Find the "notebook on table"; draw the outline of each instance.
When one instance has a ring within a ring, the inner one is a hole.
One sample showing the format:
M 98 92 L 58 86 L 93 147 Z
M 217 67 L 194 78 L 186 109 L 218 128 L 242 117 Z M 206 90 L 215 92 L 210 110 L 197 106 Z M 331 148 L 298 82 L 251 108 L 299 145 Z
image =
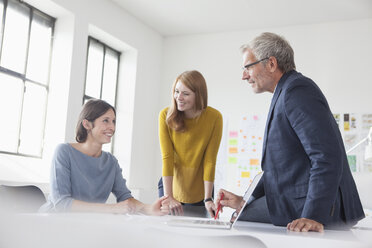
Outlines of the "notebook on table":
M 227 229 L 231 229 L 237 222 L 240 216 L 242 211 L 241 210 L 237 215 L 233 214 L 230 221 L 223 221 L 211 219 L 201 218 L 180 217 L 168 220 L 166 223 L 171 226 L 187 227 L 202 228 L 206 228 Z M 255 176 L 252 182 L 249 186 L 246 192 L 243 197 L 244 203 L 241 209 L 242 210 L 246 207 L 247 201 L 249 199 L 261 178 L 264 172 L 262 171 Z

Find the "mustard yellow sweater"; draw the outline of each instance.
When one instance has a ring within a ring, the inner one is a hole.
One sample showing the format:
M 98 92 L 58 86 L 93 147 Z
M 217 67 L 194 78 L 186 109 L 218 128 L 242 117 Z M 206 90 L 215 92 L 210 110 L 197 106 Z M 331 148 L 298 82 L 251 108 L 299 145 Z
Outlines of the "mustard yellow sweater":
M 159 115 L 159 135 L 162 157 L 162 176 L 173 176 L 173 197 L 177 200 L 184 203 L 193 203 L 198 202 L 204 199 L 204 181 L 214 182 L 216 159 L 222 135 L 222 124 L 223 126 L 222 116 L 219 111 L 211 107 L 207 107 L 198 118 L 185 120 L 186 132 L 177 132 L 170 128 L 166 123 L 166 117 L 168 108 L 163 109 Z

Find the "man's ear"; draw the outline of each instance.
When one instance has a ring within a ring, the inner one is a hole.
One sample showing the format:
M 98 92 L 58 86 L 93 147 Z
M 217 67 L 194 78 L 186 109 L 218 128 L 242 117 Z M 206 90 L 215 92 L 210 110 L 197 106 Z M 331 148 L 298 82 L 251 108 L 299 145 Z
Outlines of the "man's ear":
M 92 129 L 92 123 L 86 119 L 85 118 L 82 122 L 83 127 L 88 131 L 88 130 Z
M 270 71 L 270 72 L 274 72 L 278 69 L 278 65 L 277 60 L 275 57 L 271 56 L 271 58 L 270 56 L 268 60 L 268 64 Z

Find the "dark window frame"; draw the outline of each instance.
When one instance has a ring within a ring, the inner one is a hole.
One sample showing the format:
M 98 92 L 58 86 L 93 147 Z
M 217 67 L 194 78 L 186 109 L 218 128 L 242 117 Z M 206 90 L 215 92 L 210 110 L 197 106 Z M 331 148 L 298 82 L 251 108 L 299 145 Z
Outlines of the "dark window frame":
M 117 101 L 117 95 L 119 82 L 119 72 L 120 64 L 121 52 L 120 52 L 95 38 L 91 37 L 93 36 L 88 36 L 87 54 L 86 57 L 86 68 L 84 84 L 84 94 L 82 100 L 82 105 L 87 101 L 91 99 L 97 99 L 94 97 L 90 96 L 86 94 L 87 80 L 88 68 L 89 52 L 90 44 L 92 41 L 99 44 L 103 46 L 103 59 L 101 72 L 100 89 L 100 95 L 99 99 L 102 99 L 102 92 L 104 81 L 105 59 L 107 49 L 109 49 L 115 53 L 116 53 L 117 57 L 117 71 L 116 76 L 115 93 L 114 106 L 116 109 Z M 112 138 L 111 147 L 111 153 L 113 150 L 115 137 Z
M 89 49 L 91 41 L 93 41 L 103 46 L 103 60 L 102 67 L 100 91 L 100 98 L 98 99 L 102 99 L 103 80 L 104 78 L 105 60 L 106 50 L 109 49 L 117 54 L 118 62 L 117 68 L 116 83 L 115 88 L 116 86 L 115 95 L 115 101 L 114 106 L 116 109 L 117 99 L 117 93 L 119 74 L 119 70 L 120 62 L 121 52 L 120 52 L 116 50 L 104 43 L 96 39 L 91 36 L 88 37 L 88 42 L 86 60 L 86 68 L 84 84 L 84 93 L 82 101 L 82 105 L 83 104 L 88 100 L 97 98 L 90 96 L 85 93 L 86 91 L 87 77 L 88 67 L 89 53 Z
M 53 17 L 26 3 L 20 0 L 0 0 L 3 4 L 3 17 L 1 21 L 2 23 L 0 45 L 0 60 L 2 55 L 3 50 L 3 46 L 6 16 L 9 2 L 23 7 L 28 9 L 29 16 L 28 17 L 28 28 L 27 41 L 25 62 L 24 69 L 22 73 L 14 71 L 0 65 L 0 72 L 4 74 L 21 80 L 25 89 L 26 82 L 40 86 L 45 88 L 46 92 L 46 100 L 44 108 L 44 118 L 42 124 L 42 135 L 41 140 L 44 141 L 45 135 L 46 113 L 48 104 L 51 62 L 53 47 L 54 28 L 56 19 Z M 35 15 L 41 17 L 47 21 L 51 30 L 51 38 L 50 42 L 48 63 L 47 78 L 45 84 L 31 79 L 26 77 L 28 60 L 30 52 L 31 27 L 33 19 Z M 19 152 L 21 142 L 20 140 L 24 98 L 25 96 L 25 90 L 23 91 L 21 102 L 22 100 L 21 107 L 19 123 L 17 151 L 15 152 L 0 150 L 0 154 L 5 154 L 36 158 L 42 158 L 44 147 L 43 142 L 42 143 L 40 148 L 40 154 L 27 154 Z

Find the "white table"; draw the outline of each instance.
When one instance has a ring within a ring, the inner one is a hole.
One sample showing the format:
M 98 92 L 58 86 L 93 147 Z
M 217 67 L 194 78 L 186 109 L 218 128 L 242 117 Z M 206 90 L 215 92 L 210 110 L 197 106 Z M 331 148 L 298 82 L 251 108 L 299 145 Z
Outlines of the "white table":
M 200 247 L 227 248 L 231 247 L 236 248 L 242 247 L 247 248 L 261 247 L 310 248 L 318 248 L 322 247 L 333 248 L 353 247 L 362 248 L 372 247 L 372 219 L 368 218 L 357 226 L 366 230 L 354 229 L 350 231 L 334 231 L 326 230 L 324 234 L 314 232 L 302 233 L 288 232 L 285 227 L 278 227 L 268 224 L 244 222 L 239 222 L 235 229 L 227 230 L 188 228 L 168 226 L 165 221 L 175 217 L 169 216 L 157 217 L 147 216 L 82 213 L 78 214 L 29 214 L 10 216 L 0 216 L 0 247 L 20 248 L 27 247 L 33 248 L 54 247 L 60 248 L 69 247 L 105 248 L 124 247 L 161 247 L 188 248 Z

